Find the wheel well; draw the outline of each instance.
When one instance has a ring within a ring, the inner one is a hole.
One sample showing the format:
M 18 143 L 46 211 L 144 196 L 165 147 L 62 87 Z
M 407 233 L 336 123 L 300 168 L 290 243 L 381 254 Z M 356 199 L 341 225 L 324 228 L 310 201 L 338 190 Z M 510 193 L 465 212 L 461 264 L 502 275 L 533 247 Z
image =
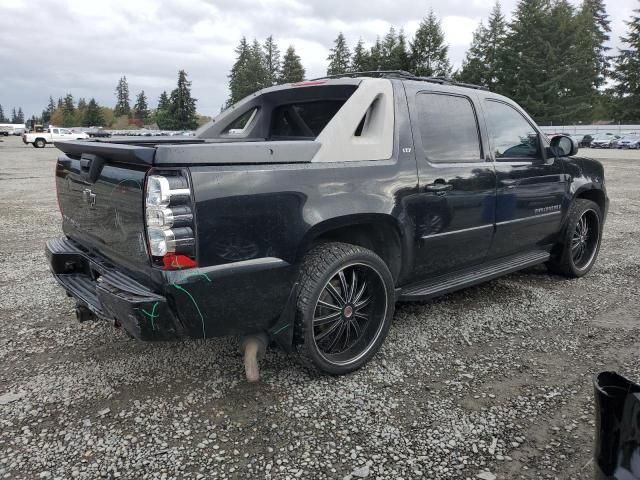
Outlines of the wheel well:
M 388 267 L 394 279 L 397 280 L 402 266 L 402 259 L 401 244 L 399 234 L 393 226 L 381 223 L 379 224 L 359 224 L 340 227 L 324 232 L 315 238 L 310 248 L 315 244 L 334 241 L 357 245 L 372 251 L 382 258 Z
M 576 197 L 593 201 L 598 205 L 604 214 L 605 202 L 605 195 L 603 191 L 598 189 L 591 189 L 589 190 L 585 190 L 579 193 Z

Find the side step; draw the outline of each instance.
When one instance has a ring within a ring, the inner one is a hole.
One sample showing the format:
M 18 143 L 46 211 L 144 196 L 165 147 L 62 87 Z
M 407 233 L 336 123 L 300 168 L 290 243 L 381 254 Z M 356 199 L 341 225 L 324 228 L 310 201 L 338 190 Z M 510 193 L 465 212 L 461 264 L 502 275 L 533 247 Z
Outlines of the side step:
M 510 273 L 545 262 L 551 257 L 547 251 L 533 251 L 528 253 L 511 256 L 482 265 L 414 283 L 401 288 L 396 299 L 400 301 L 411 301 L 426 300 L 467 287 L 491 280 Z

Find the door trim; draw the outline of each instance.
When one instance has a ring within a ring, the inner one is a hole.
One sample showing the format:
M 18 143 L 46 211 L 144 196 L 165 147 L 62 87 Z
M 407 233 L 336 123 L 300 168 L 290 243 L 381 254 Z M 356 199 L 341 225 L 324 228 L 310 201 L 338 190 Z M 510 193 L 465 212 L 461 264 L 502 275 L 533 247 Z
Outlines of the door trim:
M 420 238 L 424 239 L 428 239 L 441 237 L 469 232 L 480 230 L 488 228 L 493 228 L 495 224 L 491 223 L 493 224 L 489 224 L 457 230 L 447 232 L 425 235 Z
M 552 212 L 536 215 L 510 220 L 498 222 L 497 221 L 496 226 L 501 226 L 509 224 L 530 221 L 547 217 L 558 215 L 562 214 L 561 210 Z

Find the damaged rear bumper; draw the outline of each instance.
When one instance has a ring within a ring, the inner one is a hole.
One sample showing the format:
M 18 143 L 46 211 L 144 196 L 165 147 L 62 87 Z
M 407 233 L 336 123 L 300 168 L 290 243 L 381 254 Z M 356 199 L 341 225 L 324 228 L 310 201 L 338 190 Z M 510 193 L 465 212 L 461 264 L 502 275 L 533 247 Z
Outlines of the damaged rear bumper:
M 158 340 L 182 336 L 180 330 L 180 323 L 175 321 L 175 317 L 167 305 L 167 299 L 116 270 L 102 259 L 83 250 L 68 238 L 48 240 L 45 250 L 54 278 L 64 289 L 82 305 L 86 306 L 97 317 L 110 320 L 126 329 L 133 336 L 142 340 Z
M 106 259 L 67 238 L 48 240 L 45 249 L 52 273 L 59 284 L 82 305 L 101 318 L 107 319 L 124 328 L 134 337 L 143 340 L 163 340 L 180 337 L 203 338 L 233 335 L 239 336 L 265 332 L 287 350 L 291 347 L 296 295 L 295 268 L 285 261 L 275 258 L 260 258 L 210 267 L 168 271 L 152 269 L 150 283 L 153 287 L 142 284 L 125 274 Z

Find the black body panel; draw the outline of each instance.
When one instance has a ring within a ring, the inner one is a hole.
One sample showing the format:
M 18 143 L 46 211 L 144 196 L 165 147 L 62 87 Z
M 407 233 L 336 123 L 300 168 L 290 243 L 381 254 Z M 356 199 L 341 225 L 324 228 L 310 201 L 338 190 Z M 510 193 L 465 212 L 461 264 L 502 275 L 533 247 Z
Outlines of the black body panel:
M 396 79 L 392 81 L 395 119 L 392 156 L 383 160 L 328 162 L 311 161 L 321 145 L 310 138 L 293 141 L 259 141 L 267 125 L 263 117 L 241 138 L 224 137 L 225 126 L 252 105 L 271 111 L 275 106 L 253 95 L 224 113 L 194 139 L 151 138 L 62 143 L 56 181 L 66 240 L 48 244 L 48 254 L 54 275 L 64 288 L 97 314 L 120 323 L 136 337 L 150 339 L 174 336 L 204 337 L 255 333 L 290 324 L 282 316 L 291 309 L 300 263 L 310 246 L 319 241 L 347 241 L 372 249 L 387 262 L 401 300 L 422 300 L 547 260 L 561 232 L 571 202 L 581 194 L 600 202 L 605 214 L 607 202 L 602 165 L 586 159 L 545 157 L 540 161 L 500 161 L 495 156 L 482 102 L 492 94 L 467 88 Z M 192 196 L 197 268 L 164 270 L 150 263 L 145 228 L 144 186 L 147 176 L 178 169 L 188 181 Z M 421 113 L 414 108 L 415 97 L 420 91 L 466 98 L 475 113 L 479 155 L 471 162 L 458 157 L 443 163 L 428 157 L 420 135 Z M 283 87 L 274 88 L 269 99 L 299 98 L 314 94 L 311 86 L 288 91 Z M 348 98 L 361 80 L 344 80 L 344 88 L 324 88 L 335 98 Z

